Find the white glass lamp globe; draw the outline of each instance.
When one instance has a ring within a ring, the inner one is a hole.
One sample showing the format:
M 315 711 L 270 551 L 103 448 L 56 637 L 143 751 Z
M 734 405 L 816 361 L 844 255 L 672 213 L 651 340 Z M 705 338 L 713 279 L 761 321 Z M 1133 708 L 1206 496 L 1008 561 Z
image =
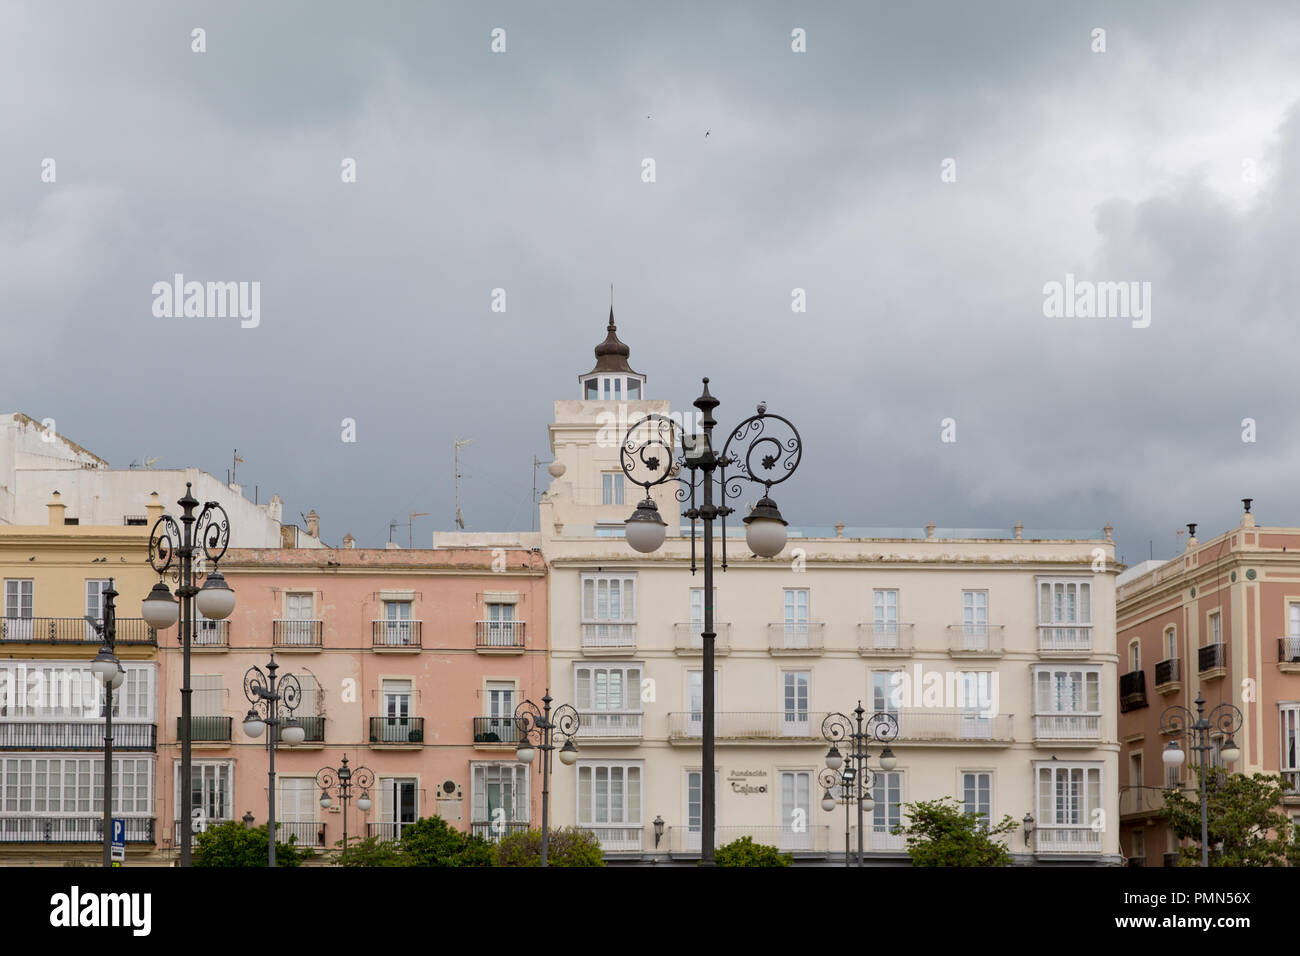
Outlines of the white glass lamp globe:
M 836 806 L 836 800 L 833 798 L 828 791 L 821 802 L 822 810 L 829 812 L 834 810 Z
M 332 805 L 332 800 L 328 793 L 323 790 L 319 802 L 322 809 L 329 809 Z
M 372 802 L 367 791 L 363 791 L 363 792 L 359 799 L 357 804 L 360 810 L 367 811 L 371 808 Z
M 281 740 L 290 744 L 297 744 L 302 743 L 305 739 L 305 728 L 295 718 L 291 718 L 282 726 L 281 735 Z
M 1228 763 L 1234 763 L 1239 759 L 1241 752 L 1232 738 L 1229 738 L 1221 749 L 1221 754 L 1224 760 Z
M 1187 756 L 1175 741 L 1170 741 L 1166 748 L 1162 751 L 1162 760 L 1167 767 L 1181 767 Z
M 531 744 L 525 741 L 520 743 L 516 752 L 517 759 L 521 762 L 531 764 L 535 755 L 534 749 Z
M 837 747 L 832 746 L 826 756 L 825 763 L 827 767 L 832 770 L 838 770 L 843 764 L 843 758 Z
M 882 769 L 889 771 L 893 770 L 897 764 L 897 758 L 890 748 L 886 747 L 881 755 L 880 762 Z
M 160 580 L 153 588 L 142 604 L 142 615 L 151 628 L 158 630 L 163 630 L 175 625 L 179 618 L 179 606 L 164 583 Z
M 639 553 L 653 553 L 663 544 L 666 534 L 666 524 L 659 515 L 657 507 L 652 499 L 647 497 L 637 508 L 631 517 L 625 521 L 625 535 L 629 545 Z
M 777 556 L 785 546 L 787 539 L 786 523 L 782 517 L 774 501 L 766 495 L 755 504 L 753 509 L 743 520 L 746 526 L 746 543 L 750 550 L 758 556 L 769 558 Z
M 252 738 L 260 737 L 263 733 L 266 726 L 264 721 L 259 717 L 255 711 L 250 710 L 246 716 L 243 723 L 243 728 L 246 735 Z
M 199 611 L 207 620 L 221 620 L 227 618 L 235 607 L 235 595 L 219 571 L 215 570 L 209 574 L 203 587 L 199 590 L 196 600 Z
M 559 753 L 559 758 L 562 763 L 567 766 L 573 765 L 576 761 L 578 757 L 578 752 L 571 739 L 566 741 Z

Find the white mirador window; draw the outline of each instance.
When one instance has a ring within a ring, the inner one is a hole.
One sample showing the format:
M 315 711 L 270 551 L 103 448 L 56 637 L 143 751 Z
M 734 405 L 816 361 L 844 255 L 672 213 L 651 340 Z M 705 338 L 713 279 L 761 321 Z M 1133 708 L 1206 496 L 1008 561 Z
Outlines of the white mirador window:
M 897 635 L 899 619 L 898 612 L 898 591 L 893 589 L 875 589 L 873 593 L 873 614 L 874 632 L 877 637 Z
M 621 472 L 607 472 L 602 474 L 602 505 L 621 505 L 625 503 L 625 475 Z
M 528 767 L 515 761 L 510 763 L 490 762 L 473 762 L 471 780 L 472 819 L 476 832 L 482 831 L 485 836 L 502 836 L 489 828 L 494 824 L 528 823 L 529 819 Z
M 575 666 L 575 706 L 582 714 L 581 734 L 596 736 L 640 731 L 642 665 L 637 662 L 592 665 L 580 664 Z
M 33 618 L 34 598 L 34 582 L 29 579 L 6 579 L 4 583 L 4 621 L 0 621 L 3 635 L 7 640 L 30 641 L 34 636 L 34 622 Z
M 601 762 L 597 763 L 580 763 L 577 776 L 578 786 L 578 826 L 640 826 L 642 817 L 642 766 L 638 763 Z
M 62 815 L 103 813 L 103 757 L 51 757 L 36 755 L 0 758 L 0 810 L 7 814 L 33 814 Z M 113 812 L 128 815 L 152 814 L 153 762 L 151 758 L 114 757 Z
M 583 380 L 583 400 L 637 401 L 641 396 L 641 382 L 637 377 L 618 374 L 601 374 L 591 376 Z
M 1036 700 L 1036 714 L 1096 714 L 1100 712 L 1100 672 L 1099 668 L 1066 666 L 1043 666 L 1035 670 Z
M 979 771 L 980 772 L 963 772 L 962 777 L 962 793 L 963 809 L 965 813 L 979 815 L 982 819 L 982 825 L 987 828 L 991 819 L 992 773 Z
M 0 716 L 39 719 L 99 721 L 103 715 L 103 690 L 87 662 L 43 662 L 32 660 L 0 661 Z M 125 680 L 113 695 L 115 719 L 153 722 L 154 715 L 156 664 L 127 662 L 122 665 L 126 673 Z M 102 734 L 96 743 L 102 745 Z
M 634 575 L 588 574 L 582 578 L 582 619 L 584 644 L 611 646 L 631 645 L 636 612 L 635 590 L 636 580 Z
M 1090 827 L 1093 821 L 1093 811 L 1103 808 L 1101 768 L 1099 764 L 1058 762 L 1050 766 L 1038 764 L 1036 778 L 1038 814 L 1038 827 Z
M 1040 579 L 1038 580 L 1039 596 L 1039 622 L 1041 626 L 1091 625 L 1091 581 L 1076 579 Z

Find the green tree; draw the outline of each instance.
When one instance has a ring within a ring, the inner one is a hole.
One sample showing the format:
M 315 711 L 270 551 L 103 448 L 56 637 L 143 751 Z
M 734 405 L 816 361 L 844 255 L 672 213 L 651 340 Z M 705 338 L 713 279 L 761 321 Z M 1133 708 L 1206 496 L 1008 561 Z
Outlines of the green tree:
M 373 836 L 361 840 L 349 839 L 350 846 L 338 856 L 337 865 L 351 867 L 393 867 L 414 865 L 398 843 L 382 840 Z M 341 846 L 342 841 L 336 841 L 336 846 Z
M 983 815 L 966 812 L 955 798 L 948 797 L 937 800 L 905 804 L 906 825 L 897 827 L 895 832 L 905 832 L 907 849 L 914 866 L 992 867 L 1010 865 L 1014 860 L 1006 846 L 997 838 L 1016 829 L 1018 825 L 1012 817 L 1006 816 L 996 825 L 988 826 Z
M 1280 808 L 1288 785 L 1281 777 L 1259 773 L 1251 775 L 1226 773 L 1222 768 L 1209 767 L 1206 778 L 1209 860 L 1211 866 L 1231 867 L 1300 865 L 1300 845 L 1297 841 L 1295 829 Z M 1190 793 L 1179 790 L 1167 790 L 1162 814 L 1179 840 L 1190 840 L 1193 844 L 1180 847 L 1179 866 L 1199 866 L 1201 857 L 1200 772 L 1197 767 L 1196 789 Z
M 402 828 L 401 843 L 402 854 L 410 861 L 410 865 L 434 867 L 493 866 L 494 855 L 491 845 L 479 837 L 464 833 L 450 826 L 441 818 L 435 815 L 418 821 Z
M 551 829 L 548 846 L 548 866 L 587 867 L 601 867 L 605 865 L 602 849 L 599 840 L 591 831 L 573 827 Z M 528 829 L 514 832 L 503 837 L 496 846 L 497 866 L 541 866 L 541 830 Z
M 193 865 L 197 867 L 266 867 L 268 854 L 267 829 L 265 825 L 248 829 L 240 821 L 229 821 L 210 825 L 205 832 L 196 835 L 193 852 Z M 314 855 L 311 849 L 304 849 L 296 847 L 296 837 L 290 835 L 290 843 L 276 842 L 276 867 L 296 867 L 301 865 L 303 860 Z
M 794 858 L 788 853 L 783 854 L 775 847 L 768 845 L 755 843 L 751 837 L 744 836 L 726 845 L 716 848 L 714 856 L 716 865 L 720 867 L 790 867 Z

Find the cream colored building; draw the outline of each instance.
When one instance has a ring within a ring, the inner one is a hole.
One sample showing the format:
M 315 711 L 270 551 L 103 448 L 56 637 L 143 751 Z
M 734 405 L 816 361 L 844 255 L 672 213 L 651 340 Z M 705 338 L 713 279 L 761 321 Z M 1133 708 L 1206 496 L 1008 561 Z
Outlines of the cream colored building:
M 992 818 L 1033 816 L 1031 837 L 1018 830 L 1008 843 L 1021 862 L 1119 863 L 1114 548 L 1108 531 L 1076 536 L 1036 535 L 1029 531 L 803 529 L 793 520 L 787 550 L 775 560 L 754 559 L 745 548 L 741 506 L 728 524 L 728 571 L 715 574 L 717 620 L 716 707 L 717 846 L 747 834 L 811 860 L 842 858 L 846 839 L 856 848 L 856 811 L 824 811 L 818 779 L 828 746 L 820 731 L 827 713 L 889 710 L 898 720 L 897 768 L 879 772 L 863 839 L 873 861 L 905 861 L 903 837 L 891 832 L 907 802 L 952 796 Z M 622 538 L 622 523 L 636 506 L 641 489 L 625 484 L 618 461 L 619 441 L 630 423 L 650 412 L 671 414 L 667 401 L 646 399 L 644 377 L 631 369 L 610 315 L 608 337 L 597 349 L 597 368 L 580 378 L 580 399 L 557 401 L 550 432 L 555 478 L 539 504 L 542 548 L 550 569 L 551 695 L 580 710 L 579 759 L 571 768 L 556 762 L 552 784 L 552 822 L 595 829 L 610 858 L 688 860 L 699 848 L 702 572 L 691 576 L 689 527 L 677 527 L 675 487 L 656 488 L 657 508 L 670 525 L 667 543 L 653 555 L 638 555 Z M 723 405 L 717 435 L 749 414 L 745 406 Z M 472 545 L 473 535 L 438 535 L 438 545 Z

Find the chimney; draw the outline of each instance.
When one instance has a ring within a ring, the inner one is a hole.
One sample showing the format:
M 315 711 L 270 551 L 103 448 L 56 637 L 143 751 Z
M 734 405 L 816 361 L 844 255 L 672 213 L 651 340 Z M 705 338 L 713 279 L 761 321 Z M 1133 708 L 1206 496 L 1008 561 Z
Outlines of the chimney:
M 843 538 L 843 534 L 845 526 L 844 522 L 840 520 L 835 524 L 836 538 Z
M 1199 543 L 1195 536 L 1197 524 L 1195 523 L 1188 523 L 1187 526 L 1189 535 L 1186 547 L 1186 550 L 1191 550 L 1199 544 Z
M 320 538 L 319 529 L 320 522 L 319 516 L 313 509 L 305 516 L 307 533 L 313 537 Z
M 351 549 L 355 548 L 355 538 L 350 533 L 346 533 L 342 540 L 343 546 L 346 549 Z
M 932 520 L 926 526 L 927 540 L 935 540 L 935 525 Z
M 60 526 L 64 526 L 65 520 L 66 507 L 61 501 L 61 497 L 59 492 L 55 490 L 52 495 L 52 500 L 46 505 L 49 510 L 48 517 L 48 522 L 51 527 Z
M 1113 528 L 1109 522 L 1104 526 L 1103 530 L 1106 541 L 1113 543 Z
M 162 516 L 164 512 L 164 507 L 157 492 L 156 491 L 151 493 L 149 502 L 146 506 L 146 522 L 151 529 Z
M 1255 527 L 1255 521 L 1254 517 L 1251 513 L 1252 498 L 1243 498 L 1241 500 L 1244 507 L 1244 512 L 1241 522 L 1241 526 L 1245 528 L 1251 528 Z
M 1014 537 L 1018 540 L 1023 538 L 1023 525 L 1018 519 L 1014 527 Z

